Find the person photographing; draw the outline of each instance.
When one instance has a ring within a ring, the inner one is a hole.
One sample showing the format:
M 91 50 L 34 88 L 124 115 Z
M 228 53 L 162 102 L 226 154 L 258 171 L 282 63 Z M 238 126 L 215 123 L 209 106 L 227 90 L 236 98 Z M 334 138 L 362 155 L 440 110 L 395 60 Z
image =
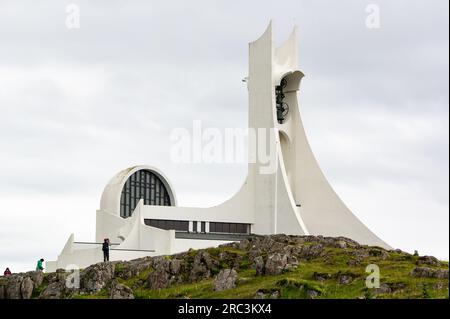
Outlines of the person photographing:
M 103 244 L 102 243 L 102 248 L 104 260 L 104 262 L 108 262 L 109 261 L 109 257 L 110 243 L 108 238 L 105 238 Z

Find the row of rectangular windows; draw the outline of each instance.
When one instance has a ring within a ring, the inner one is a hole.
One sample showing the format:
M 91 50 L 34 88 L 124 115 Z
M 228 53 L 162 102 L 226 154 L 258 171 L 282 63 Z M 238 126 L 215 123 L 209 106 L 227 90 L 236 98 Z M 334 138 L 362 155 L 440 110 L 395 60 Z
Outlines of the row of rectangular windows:
M 251 229 L 250 224 L 236 223 L 210 222 L 209 225 L 210 225 L 209 232 L 212 233 L 221 233 L 244 234 L 251 234 Z M 146 225 L 166 230 L 189 231 L 189 221 L 169 220 L 145 219 L 145 223 Z M 201 222 L 201 232 L 206 232 L 206 222 Z M 195 220 L 193 223 L 193 229 L 195 233 L 197 230 L 197 223 Z
M 145 219 L 144 221 L 146 225 L 166 230 L 187 231 L 185 232 L 189 231 L 189 222 L 187 221 L 166 220 Z
M 237 223 L 232 223 L 214 222 L 210 222 L 210 232 L 214 233 L 227 233 L 246 234 L 250 234 L 250 226 L 249 224 Z

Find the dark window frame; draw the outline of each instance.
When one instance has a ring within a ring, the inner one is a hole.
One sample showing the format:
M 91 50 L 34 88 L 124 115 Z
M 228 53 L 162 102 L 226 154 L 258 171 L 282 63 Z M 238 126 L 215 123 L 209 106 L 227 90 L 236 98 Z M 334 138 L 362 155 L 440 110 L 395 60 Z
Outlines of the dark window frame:
M 212 233 L 219 233 L 240 234 L 250 234 L 251 232 L 251 226 L 250 224 L 240 223 L 234 223 L 214 222 L 210 222 L 209 225 L 209 232 Z
M 139 170 L 130 175 L 124 185 L 121 193 L 120 204 L 120 216 L 124 218 L 130 218 L 140 199 L 143 199 L 145 205 L 172 206 L 171 199 L 164 183 L 155 173 L 149 170 Z
M 148 226 L 149 226 L 165 230 L 171 230 L 187 232 L 189 231 L 189 221 L 181 220 L 170 220 L 148 219 L 144 219 L 144 223 Z

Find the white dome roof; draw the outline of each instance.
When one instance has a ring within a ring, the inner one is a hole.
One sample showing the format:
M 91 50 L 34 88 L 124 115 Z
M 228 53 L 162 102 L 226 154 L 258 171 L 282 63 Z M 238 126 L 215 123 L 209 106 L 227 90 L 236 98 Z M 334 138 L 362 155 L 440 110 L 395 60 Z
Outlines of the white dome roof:
M 174 191 L 172 186 L 168 180 L 162 172 L 153 167 L 145 165 L 135 166 L 123 170 L 116 174 L 109 182 L 104 189 L 101 198 L 100 206 L 100 210 L 113 214 L 120 216 L 120 199 L 123 187 L 126 182 L 131 175 L 140 170 L 145 170 L 150 171 L 159 177 L 159 178 L 163 183 L 166 188 L 171 201 L 172 206 L 176 206 L 177 203 Z

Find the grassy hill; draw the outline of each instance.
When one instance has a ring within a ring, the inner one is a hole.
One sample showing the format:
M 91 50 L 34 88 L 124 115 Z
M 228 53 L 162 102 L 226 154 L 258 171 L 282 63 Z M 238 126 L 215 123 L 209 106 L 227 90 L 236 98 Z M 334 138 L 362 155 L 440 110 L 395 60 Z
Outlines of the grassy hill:
M 61 271 L 57 273 L 45 274 L 42 282 L 33 289 L 32 298 L 210 298 L 360 298 L 448 298 L 448 263 L 429 256 L 415 256 L 398 250 L 390 251 L 377 247 L 364 246 L 345 238 L 329 238 L 310 236 L 296 236 L 274 235 L 272 236 L 260 236 L 241 242 L 203 250 L 194 250 L 171 256 L 147 258 L 124 262 L 100 263 L 89 267 L 81 272 L 80 289 L 69 289 L 63 286 L 68 274 Z M 377 265 L 380 272 L 380 288 L 370 288 L 366 287 L 366 278 L 371 274 L 366 272 L 367 265 Z

